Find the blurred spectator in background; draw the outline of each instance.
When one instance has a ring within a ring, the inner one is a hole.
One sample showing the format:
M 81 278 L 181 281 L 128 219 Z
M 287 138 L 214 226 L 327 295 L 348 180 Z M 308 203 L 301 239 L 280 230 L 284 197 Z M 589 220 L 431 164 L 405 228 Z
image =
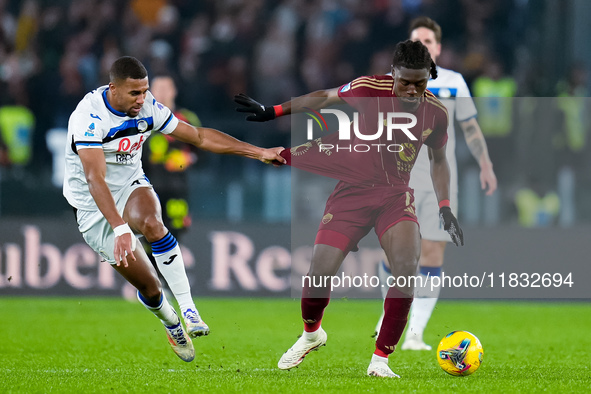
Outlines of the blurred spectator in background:
M 591 182 L 587 169 L 590 164 L 587 140 L 590 124 L 588 115 L 590 108 L 588 97 L 586 64 L 578 62 L 572 65 L 564 79 L 558 82 L 556 89 L 556 98 L 524 98 L 519 100 L 519 116 L 527 120 L 515 126 L 519 134 L 517 146 L 522 157 L 516 167 L 520 175 L 520 186 L 516 192 L 515 199 L 519 223 L 525 227 L 543 227 L 557 224 L 563 227 L 572 226 L 577 222 L 585 208 Z
M 557 100 L 557 107 L 561 114 L 561 122 L 563 127 L 557 128 L 557 134 L 554 139 L 554 144 L 557 149 L 565 153 L 560 156 L 564 159 L 561 164 L 576 167 L 581 167 L 582 154 L 585 147 L 589 130 L 588 101 L 582 98 L 589 96 L 587 66 L 583 63 L 577 63 L 571 66 L 566 79 L 559 81 L 556 92 Z
M 566 78 L 558 83 L 555 102 L 558 112 L 553 143 L 558 157 L 557 164 L 558 169 L 557 188 L 561 202 L 561 207 L 559 223 L 563 227 L 572 226 L 576 220 L 578 207 L 586 205 L 586 201 L 576 202 L 575 185 L 589 184 L 589 153 L 586 149 L 590 123 L 589 113 L 591 107 L 587 98 L 589 95 L 587 65 L 582 62 L 577 62 L 570 67 Z
M 0 2 L 0 59 L 1 63 L 0 74 L 2 95 L 0 111 L 0 164 L 7 166 L 15 166 L 20 169 L 29 164 L 33 155 L 33 146 L 35 126 L 35 116 L 29 108 L 30 102 L 27 87 L 27 81 L 36 74 L 40 66 L 33 43 L 36 32 L 39 13 L 38 3 L 34 0 L 26 0 L 22 5 L 16 18 L 6 12 L 9 2 L 4 1 Z M 20 176 L 24 174 L 20 171 L 11 172 Z
M 486 138 L 501 138 L 508 137 L 512 130 L 512 100 L 506 99 L 516 96 L 517 84 L 513 78 L 505 74 L 502 63 L 496 59 L 490 59 L 485 66 L 483 74 L 475 79 L 473 85 L 473 91 L 475 96 L 485 98 L 477 101 L 479 113 L 479 118 Z
M 418 13 L 430 13 L 440 17 L 449 37 L 448 48 L 472 48 L 474 42 L 482 38 L 485 30 L 493 38 L 499 36 L 493 22 L 507 27 L 511 0 L 480 1 L 452 0 L 385 1 L 365 2 L 360 0 L 338 1 L 282 0 L 273 2 L 260 0 L 204 1 L 135 0 L 119 1 L 64 0 L 59 3 L 36 0 L 18 1 L 0 0 L 0 80 L 10 88 L 2 100 L 19 97 L 18 103 L 30 107 L 39 119 L 41 130 L 64 126 L 73 107 L 92 86 L 107 82 L 107 66 L 124 53 L 143 60 L 151 74 L 170 73 L 178 76 L 182 87 L 178 98 L 181 105 L 197 106 L 206 117 L 221 112 L 237 92 L 255 90 L 262 100 L 277 101 L 271 97 L 280 91 L 293 97 L 322 86 L 337 85 L 349 80 L 352 76 L 369 72 L 369 59 L 383 51 L 390 53 L 392 37 L 404 38 L 407 22 Z M 280 83 L 271 85 L 262 83 L 255 75 L 267 75 Z M 50 104 L 41 98 L 57 95 Z M 461 59 L 470 53 L 458 52 L 457 58 Z M 454 15 L 452 24 L 446 15 Z M 440 61 L 445 65 L 446 52 Z M 505 56 L 512 56 L 510 51 L 505 51 Z
M 35 123 L 35 118 L 32 112 L 27 108 L 23 106 L 12 105 L 0 107 L 0 163 L 6 166 L 10 166 L 14 165 L 22 167 L 28 164 L 31 159 L 32 153 L 33 132 Z
M 148 141 L 144 154 L 144 170 L 158 194 L 161 203 L 163 220 L 165 225 L 176 239 L 191 225 L 191 217 L 189 211 L 189 186 L 187 171 L 197 160 L 197 155 L 187 144 L 182 143 L 167 135 L 158 133 L 152 136 Z M 178 119 L 186 122 L 196 127 L 201 127 L 201 122 L 195 113 L 186 109 L 176 107 L 177 88 L 173 78 L 168 75 L 160 75 L 152 79 L 150 89 L 156 100 L 172 110 L 174 114 Z
M 546 227 L 553 225 L 559 213 L 561 206 L 559 197 L 555 191 L 549 191 L 541 196 L 538 185 L 534 183 L 533 187 L 524 187 L 518 190 L 515 197 L 515 202 L 518 214 L 518 221 L 520 225 L 527 228 Z
M 517 88 L 516 80 L 505 74 L 502 63 L 498 59 L 490 58 L 484 67 L 484 74 L 475 79 L 472 88 L 475 99 L 474 101 L 478 110 L 478 119 L 487 142 L 490 158 L 495 165 L 495 169 L 501 182 L 496 199 L 489 199 L 484 203 L 490 205 L 485 208 L 485 223 L 489 225 L 497 223 L 503 217 L 502 207 L 503 201 L 497 200 L 502 197 L 508 186 L 515 178 L 510 175 L 513 167 L 513 159 L 517 153 L 515 149 L 512 132 L 513 128 L 513 114 L 514 98 Z
M 521 179 L 515 195 L 515 203 L 517 210 L 519 223 L 525 227 L 542 227 L 558 224 L 563 227 L 573 226 L 586 205 L 586 199 L 591 181 L 587 169 L 590 165 L 587 138 L 590 125 L 588 113 L 590 109 L 587 84 L 587 71 L 585 63 L 576 63 L 569 68 L 567 76 L 556 85 L 556 98 L 523 98 L 518 101 L 518 109 L 521 120 L 516 126 L 518 134 L 517 147 L 521 157 L 515 168 Z
M 556 150 L 551 142 L 555 134 L 556 120 L 557 119 L 554 98 L 541 98 L 523 97 L 511 100 L 515 112 L 514 139 L 514 148 L 518 155 L 506 158 L 510 165 L 505 168 L 505 172 L 510 171 L 512 177 L 515 181 L 508 193 L 513 196 L 519 224 L 525 227 L 543 227 L 555 224 L 560 207 L 560 201 L 556 192 L 556 179 L 557 173 Z

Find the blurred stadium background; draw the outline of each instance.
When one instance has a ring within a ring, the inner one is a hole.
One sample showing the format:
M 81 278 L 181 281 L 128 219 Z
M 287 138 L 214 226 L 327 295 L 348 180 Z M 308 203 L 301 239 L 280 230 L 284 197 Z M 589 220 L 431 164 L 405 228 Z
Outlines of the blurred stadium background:
M 108 82 L 108 68 L 118 56 L 133 55 L 146 65 L 151 77 L 164 73 L 174 76 L 178 86 L 177 106 L 193 111 L 205 126 L 217 128 L 251 143 L 264 146 L 290 145 L 290 122 L 287 117 L 267 124 L 250 124 L 234 111 L 233 95 L 243 92 L 270 106 L 313 90 L 338 86 L 360 75 L 387 73 L 394 44 L 407 38 L 408 22 L 417 15 L 429 15 L 443 27 L 443 51 L 438 64 L 464 74 L 475 96 L 500 186 L 494 197 L 485 197 L 479 188 L 478 169 L 460 135 L 457 148 L 460 185 L 460 220 L 466 229 L 467 245 L 463 250 L 449 249 L 446 270 L 454 272 L 503 270 L 553 272 L 559 268 L 589 279 L 584 245 L 591 231 L 591 150 L 589 141 L 590 35 L 591 3 L 586 0 L 183 0 L 23 0 L 0 0 L 0 295 L 114 295 L 126 291 L 122 283 L 83 242 L 61 190 L 62 158 L 68 117 L 85 93 Z M 266 167 L 254 161 L 197 152 L 197 162 L 185 171 L 192 227 L 180 237 L 196 295 L 290 295 L 289 268 L 304 269 L 310 246 L 329 188 L 324 180 L 311 180 L 304 191 L 292 192 L 290 169 Z M 369 240 L 360 254 L 354 254 L 350 264 L 373 268 L 380 258 L 375 240 Z M 590 298 L 588 290 L 539 294 L 534 297 Z M 290 226 L 292 218 L 305 222 L 309 231 L 295 239 Z M 529 299 L 530 292 L 516 296 Z

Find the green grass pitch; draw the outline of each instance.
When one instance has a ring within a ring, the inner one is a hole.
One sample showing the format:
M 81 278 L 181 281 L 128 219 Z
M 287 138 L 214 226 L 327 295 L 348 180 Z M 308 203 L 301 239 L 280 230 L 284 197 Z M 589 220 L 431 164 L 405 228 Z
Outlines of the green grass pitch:
M 365 372 L 374 347 L 371 335 L 382 304 L 379 300 L 333 300 L 326 311 L 323 326 L 329 335 L 327 346 L 311 353 L 297 369 L 282 372 L 276 368 L 278 359 L 293 343 L 302 329 L 299 314 L 299 301 L 290 299 L 199 299 L 198 307 L 213 331 L 208 337 L 194 339 L 196 360 L 185 364 L 169 348 L 163 329 L 155 317 L 138 304 L 115 298 L 0 298 L 0 392 L 16 393 L 47 392 L 89 393 L 94 392 L 180 393 L 203 392 L 402 392 L 436 393 L 549 392 L 591 392 L 591 303 L 471 301 L 440 301 L 425 335 L 428 342 L 435 346 L 442 336 L 453 330 L 469 330 L 479 337 L 484 347 L 484 363 L 475 374 L 467 377 L 452 377 L 443 372 L 436 363 L 435 350 L 427 352 L 397 351 L 390 357 L 390 366 L 402 379 L 383 379 L 365 376 Z

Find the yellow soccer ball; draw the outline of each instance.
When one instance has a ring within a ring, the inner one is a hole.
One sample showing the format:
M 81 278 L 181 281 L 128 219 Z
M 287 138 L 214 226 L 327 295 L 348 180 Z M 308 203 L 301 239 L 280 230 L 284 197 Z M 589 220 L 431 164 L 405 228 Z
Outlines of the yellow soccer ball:
M 478 338 L 470 332 L 464 331 L 453 331 L 445 336 L 438 345 L 437 352 L 437 360 L 441 368 L 446 372 L 455 376 L 466 376 L 475 372 L 481 365 L 483 358 L 483 348 Z

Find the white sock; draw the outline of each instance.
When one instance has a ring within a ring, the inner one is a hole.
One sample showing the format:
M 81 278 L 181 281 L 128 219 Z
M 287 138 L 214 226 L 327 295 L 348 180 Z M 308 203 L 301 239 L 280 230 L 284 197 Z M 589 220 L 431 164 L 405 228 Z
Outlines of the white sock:
M 158 268 L 176 299 L 183 314 L 188 309 L 198 312 L 191 295 L 190 284 L 185 269 L 183 258 L 177 241 L 169 232 L 164 238 L 151 244 L 152 248 L 152 254 L 156 262 Z
M 320 329 L 320 326 L 317 331 L 312 332 L 308 332 L 304 330 L 303 334 L 302 335 L 303 338 L 308 341 L 312 341 L 316 340 Z
M 409 321 L 405 339 L 415 339 L 421 341 L 423 340 L 423 333 L 431 316 L 438 299 L 441 290 L 440 286 L 436 286 L 431 289 L 431 277 L 427 282 L 427 276 L 422 274 L 419 275 L 423 278 L 424 287 L 415 287 L 415 297 L 411 308 Z
M 162 295 L 160 304 L 156 307 L 152 307 L 146 304 L 146 303 L 141 295 L 138 290 L 137 295 L 138 300 L 150 311 L 157 317 L 158 317 L 165 326 L 170 327 L 174 326 L 180 323 L 180 321 L 174 309 L 167 300 L 163 293 Z
M 415 298 L 412 306 L 406 335 L 406 339 L 415 339 L 421 341 L 423 340 L 423 334 L 430 317 L 437 301 L 437 298 Z
M 386 364 L 388 364 L 388 358 L 386 357 L 382 357 L 375 354 L 372 355 L 371 363 L 378 362 L 382 362 Z

